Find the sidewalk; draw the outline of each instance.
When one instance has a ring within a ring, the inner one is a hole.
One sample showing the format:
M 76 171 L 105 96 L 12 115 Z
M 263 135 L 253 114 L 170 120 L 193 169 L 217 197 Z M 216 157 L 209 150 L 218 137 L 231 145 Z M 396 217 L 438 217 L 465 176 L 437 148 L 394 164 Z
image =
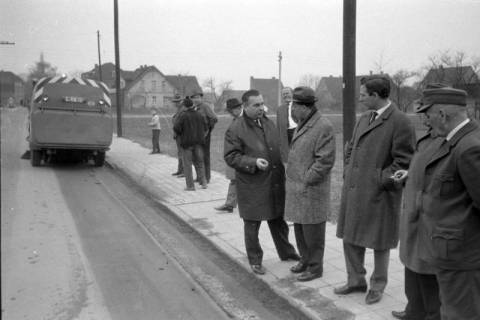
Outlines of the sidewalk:
M 185 179 L 179 179 L 171 175 L 177 169 L 177 159 L 163 154 L 149 155 L 149 150 L 127 139 L 114 137 L 111 150 L 107 152 L 107 162 L 131 178 L 147 190 L 155 198 L 202 234 L 219 248 L 250 271 L 243 239 L 243 223 L 235 209 L 233 213 L 219 213 L 213 208 L 224 203 L 228 185 L 228 181 L 223 174 L 213 171 L 208 189 L 197 188 L 195 192 L 185 192 Z M 278 294 L 286 298 L 293 304 L 315 319 L 354 319 L 363 320 L 394 319 L 391 315 L 391 310 L 403 310 L 406 302 L 403 285 L 403 266 L 398 259 L 398 250 L 391 250 L 389 272 L 389 281 L 382 300 L 375 305 L 365 305 L 365 293 L 356 293 L 345 296 L 338 296 L 333 293 L 333 288 L 344 283 L 347 279 L 343 254 L 342 241 L 335 236 L 336 226 L 327 222 L 325 257 L 323 277 L 309 282 L 298 282 L 288 269 L 296 263 L 292 261 L 284 262 L 279 260 L 266 223 L 262 223 L 260 230 L 260 242 L 264 251 L 263 264 L 267 270 L 267 275 L 257 277 L 264 281 Z M 367 250 L 366 258 L 367 278 L 371 274 L 373 263 L 373 251 Z M 291 227 L 290 240 L 294 243 L 293 227 Z

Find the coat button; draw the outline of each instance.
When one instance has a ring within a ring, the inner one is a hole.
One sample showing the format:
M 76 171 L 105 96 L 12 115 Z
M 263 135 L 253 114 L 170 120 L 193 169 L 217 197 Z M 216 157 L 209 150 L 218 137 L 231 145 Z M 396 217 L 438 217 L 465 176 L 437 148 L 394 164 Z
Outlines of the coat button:
M 273 166 L 273 169 L 276 169 L 276 166 Z

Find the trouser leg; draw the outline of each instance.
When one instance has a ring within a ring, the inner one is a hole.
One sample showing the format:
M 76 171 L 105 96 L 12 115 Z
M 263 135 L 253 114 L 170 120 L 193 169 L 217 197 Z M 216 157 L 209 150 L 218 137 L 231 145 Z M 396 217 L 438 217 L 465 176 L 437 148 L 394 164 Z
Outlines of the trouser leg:
M 234 208 L 237 206 L 236 186 L 236 181 L 234 180 L 230 180 L 225 205 Z
M 152 131 L 152 137 L 153 151 L 156 152 L 160 152 L 159 140 L 160 134 L 160 130 L 155 129 L 153 130 Z
M 366 286 L 366 279 L 365 281 L 366 270 L 364 266 L 365 251 L 364 247 L 357 246 L 353 244 L 347 243 L 344 240 L 343 245 L 346 264 L 347 274 L 348 278 L 347 283 L 350 286 Z
M 480 304 L 478 300 L 480 296 L 480 270 L 439 270 L 436 274 L 439 286 L 441 303 L 441 320 L 469 320 L 480 319 Z
M 205 175 L 207 182 L 210 182 L 211 175 L 210 160 L 210 150 L 211 136 L 211 132 L 209 132 L 206 137 L 205 139 L 205 143 L 203 147 Z
M 183 149 L 183 154 L 184 172 L 186 183 L 187 188 L 194 188 L 193 175 L 192 171 L 193 153 L 193 147 L 188 147 Z
M 293 245 L 289 242 L 288 237 L 289 229 L 287 224 L 282 217 L 274 219 L 266 221 L 267 222 L 278 254 L 281 260 L 288 259 L 289 256 L 296 255 L 295 249 L 294 249 Z
M 389 249 L 385 250 L 374 250 L 374 269 L 370 278 L 370 288 L 371 290 L 383 292 L 386 286 L 388 279 L 388 271 L 390 251 Z
M 194 155 L 197 171 L 197 177 L 199 181 L 202 186 L 206 186 L 207 184 L 207 180 L 205 175 L 204 160 L 203 147 L 200 145 L 195 145 L 194 147 L 195 157 Z
M 261 222 L 262 221 L 244 220 L 244 237 L 247 255 L 250 265 L 261 265 L 263 257 L 263 251 L 260 245 L 258 236 Z
M 179 139 L 178 137 L 177 139 L 175 139 L 177 147 L 177 152 L 178 162 L 177 169 L 177 173 L 183 173 L 183 150 L 180 144 Z
M 325 243 L 326 222 L 316 224 L 306 224 L 302 225 L 303 232 L 305 241 L 307 246 L 308 265 L 307 270 L 317 274 L 323 274 L 323 263 Z
M 294 231 L 297 248 L 301 257 L 301 262 L 303 263 L 307 263 L 309 259 L 306 241 L 305 242 L 305 237 L 303 231 L 303 226 L 302 224 L 294 223 Z
M 424 303 L 423 305 L 421 290 L 420 279 L 417 273 L 405 267 L 404 272 L 404 286 L 405 294 L 407 298 L 407 304 L 405 309 L 408 319 L 415 320 L 423 320 L 425 316 Z
M 420 289 L 424 306 L 425 314 L 424 320 L 441 320 L 440 309 L 441 304 L 440 301 L 440 296 L 437 278 L 435 275 L 429 274 L 417 274 L 420 279 Z

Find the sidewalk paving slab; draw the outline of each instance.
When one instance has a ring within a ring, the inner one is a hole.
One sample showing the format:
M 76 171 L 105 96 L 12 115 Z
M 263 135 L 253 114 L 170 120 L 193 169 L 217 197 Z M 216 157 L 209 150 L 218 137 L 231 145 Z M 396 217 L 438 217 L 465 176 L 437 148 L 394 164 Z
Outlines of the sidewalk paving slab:
M 185 191 L 185 179 L 170 175 L 177 169 L 177 159 L 164 154 L 149 154 L 150 150 L 125 138 L 114 137 L 111 148 L 107 153 L 107 161 L 113 168 L 122 172 L 148 192 L 154 199 L 162 204 L 204 236 L 228 256 L 250 271 L 243 238 L 243 223 L 236 208 L 233 213 L 220 213 L 213 208 L 224 203 L 229 182 L 223 174 L 215 171 L 211 172 L 211 182 L 206 189 L 197 188 L 196 191 Z M 323 320 L 330 319 L 355 319 L 359 320 L 394 319 L 391 310 L 403 310 L 406 303 L 403 283 L 404 269 L 398 258 L 398 250 L 390 250 L 389 281 L 381 301 L 372 305 L 365 305 L 365 293 L 356 293 L 345 296 L 339 296 L 333 293 L 333 288 L 346 282 L 346 275 L 342 241 L 335 236 L 336 226 L 327 222 L 324 264 L 324 273 L 322 277 L 309 282 L 298 282 L 288 269 L 297 262 L 291 261 L 285 262 L 279 260 L 266 223 L 262 223 L 259 236 L 264 253 L 263 264 L 267 271 L 267 275 L 257 277 L 268 284 L 274 292 L 285 298 L 294 306 L 300 309 L 313 319 Z M 368 277 L 371 273 L 373 266 L 373 250 L 367 250 L 365 260 Z M 293 226 L 291 226 L 290 241 L 294 244 Z

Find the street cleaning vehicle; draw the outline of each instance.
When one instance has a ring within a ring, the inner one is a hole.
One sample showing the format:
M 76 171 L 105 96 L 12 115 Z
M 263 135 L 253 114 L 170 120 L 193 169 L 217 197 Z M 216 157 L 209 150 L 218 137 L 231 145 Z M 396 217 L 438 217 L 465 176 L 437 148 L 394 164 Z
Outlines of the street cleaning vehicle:
M 30 158 L 32 166 L 41 166 L 42 160 L 46 162 L 56 157 L 74 157 L 85 161 L 92 160 L 96 166 L 103 166 L 105 158 L 105 154 L 112 142 L 113 128 L 113 123 L 109 93 L 109 88 L 102 82 L 89 79 L 74 78 L 63 75 L 59 76 L 42 78 L 35 84 L 32 95 L 29 117 L 29 134 L 28 138 L 30 149 Z

